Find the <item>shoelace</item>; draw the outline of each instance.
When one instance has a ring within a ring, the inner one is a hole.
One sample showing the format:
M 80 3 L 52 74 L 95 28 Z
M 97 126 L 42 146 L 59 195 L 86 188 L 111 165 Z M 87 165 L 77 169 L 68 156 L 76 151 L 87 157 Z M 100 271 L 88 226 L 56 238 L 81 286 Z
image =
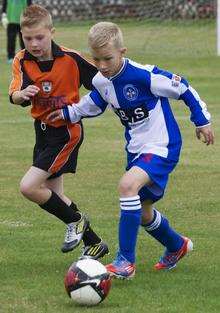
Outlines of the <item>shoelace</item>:
M 67 242 L 71 241 L 72 237 L 71 239 L 72 236 L 72 233 L 75 227 L 76 226 L 72 224 L 68 224 L 67 227 L 67 228 L 65 239 L 66 243 Z
M 122 256 L 121 256 L 119 252 L 118 252 L 116 256 L 116 258 L 113 262 L 112 264 L 115 266 L 120 266 L 127 265 L 129 262 Z
M 163 255 L 162 260 L 165 264 L 176 263 L 178 260 L 179 252 L 175 252 L 173 253 L 166 251 L 164 257 Z

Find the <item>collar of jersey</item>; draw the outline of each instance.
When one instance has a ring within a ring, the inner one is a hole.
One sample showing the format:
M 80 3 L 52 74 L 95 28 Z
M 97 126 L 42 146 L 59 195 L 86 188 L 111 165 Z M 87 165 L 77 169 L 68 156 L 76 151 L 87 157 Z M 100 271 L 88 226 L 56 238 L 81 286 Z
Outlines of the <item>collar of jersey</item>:
M 52 53 L 54 58 L 61 56 L 65 55 L 64 54 L 64 53 L 58 45 L 53 41 L 52 42 Z M 33 60 L 37 61 L 37 58 L 35 57 L 30 53 L 26 50 L 25 51 L 24 59 L 27 60 Z
M 113 80 L 120 76 L 125 70 L 128 63 L 128 59 L 124 58 L 123 59 L 123 63 L 121 68 L 118 73 L 113 76 L 109 78 L 109 80 Z

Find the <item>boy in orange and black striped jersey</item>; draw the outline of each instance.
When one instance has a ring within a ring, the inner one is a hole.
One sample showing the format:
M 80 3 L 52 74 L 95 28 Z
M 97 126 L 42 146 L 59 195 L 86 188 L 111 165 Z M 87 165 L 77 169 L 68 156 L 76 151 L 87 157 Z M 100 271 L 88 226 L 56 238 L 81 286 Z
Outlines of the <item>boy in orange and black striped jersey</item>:
M 76 171 L 78 151 L 83 139 L 83 127 L 81 122 L 74 124 L 63 121 L 53 123 L 46 120 L 47 115 L 54 110 L 79 101 L 79 89 L 81 85 L 90 90 L 92 89 L 92 79 L 97 72 L 95 67 L 75 51 L 56 45 L 52 39 L 54 32 L 51 15 L 45 8 L 37 5 L 30 5 L 23 13 L 21 17 L 21 28 L 25 49 L 20 51 L 15 57 L 13 63 L 13 77 L 9 91 L 10 99 L 13 104 L 24 106 L 31 105 L 31 114 L 34 120 L 36 139 L 33 156 L 33 164 L 21 180 L 20 187 L 21 193 L 28 199 L 36 203 L 42 208 L 67 224 L 66 236 L 61 251 L 66 252 L 73 250 L 83 239 L 84 245 L 83 257 L 90 257 L 96 259 L 108 253 L 108 247 L 90 227 L 88 219 L 77 208 L 76 204 L 64 195 L 63 188 L 63 174 Z

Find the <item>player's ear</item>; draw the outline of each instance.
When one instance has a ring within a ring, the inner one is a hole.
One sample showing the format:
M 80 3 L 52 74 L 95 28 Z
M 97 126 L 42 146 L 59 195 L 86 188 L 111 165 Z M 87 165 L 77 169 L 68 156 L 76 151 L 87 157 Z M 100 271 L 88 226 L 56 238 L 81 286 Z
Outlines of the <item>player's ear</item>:
M 121 53 L 124 54 L 127 52 L 127 48 L 125 47 L 124 47 L 120 49 Z
M 54 35 L 55 34 L 55 30 L 54 26 L 51 30 L 51 34 Z

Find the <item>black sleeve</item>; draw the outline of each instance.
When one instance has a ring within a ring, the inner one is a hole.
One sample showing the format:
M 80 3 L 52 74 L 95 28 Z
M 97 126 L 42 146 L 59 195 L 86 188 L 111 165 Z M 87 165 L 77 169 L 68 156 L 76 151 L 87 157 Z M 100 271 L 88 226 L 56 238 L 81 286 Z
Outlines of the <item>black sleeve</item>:
M 32 0 L 27 0 L 27 6 L 30 6 L 32 4 Z
M 18 104 L 23 107 L 30 106 L 31 105 L 31 101 L 27 100 L 23 102 L 24 103 Z M 14 104 L 11 94 L 9 97 L 10 103 Z
M 6 13 L 7 7 L 7 0 L 3 0 L 2 7 L 2 13 Z
M 83 85 L 86 89 L 91 90 L 93 89 L 92 82 L 93 77 L 97 74 L 98 71 L 96 67 L 91 63 L 90 63 L 85 59 L 79 55 L 78 54 L 74 54 L 76 55 L 74 56 L 78 66 L 80 75 L 80 85 Z

